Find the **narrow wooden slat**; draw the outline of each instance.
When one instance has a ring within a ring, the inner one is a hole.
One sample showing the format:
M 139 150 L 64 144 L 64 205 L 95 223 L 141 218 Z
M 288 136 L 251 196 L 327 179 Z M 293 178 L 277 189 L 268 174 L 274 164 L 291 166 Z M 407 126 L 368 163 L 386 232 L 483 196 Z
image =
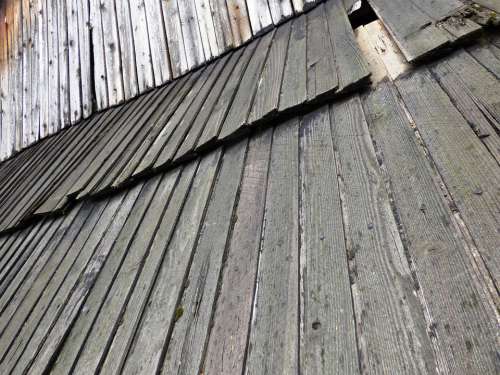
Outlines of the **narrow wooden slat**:
M 93 67 L 91 67 L 91 48 L 90 7 L 89 0 L 77 1 L 78 23 L 78 30 L 79 50 L 80 66 L 81 92 L 81 96 L 82 116 L 85 118 L 89 117 L 92 112 L 93 100 L 92 86 L 93 78 L 91 74 Z
M 245 47 L 240 58 L 239 59 L 230 76 L 225 83 L 225 85 L 205 125 L 205 127 L 197 143 L 197 147 L 204 145 L 217 139 L 218 134 L 229 110 L 242 78 L 251 58 L 257 49 L 258 42 L 257 40 L 252 42 L 249 46 Z
M 134 325 L 132 319 L 122 319 L 128 323 L 119 329 L 111 345 L 102 368 L 106 372 L 118 367 L 125 358 L 127 346 L 131 343 L 128 360 L 124 365 L 140 367 L 145 370 L 149 368 L 158 368 L 161 361 L 164 345 L 178 299 L 183 287 L 183 282 L 188 272 L 194 248 L 198 234 L 198 229 L 201 224 L 217 170 L 222 152 L 218 150 L 201 161 L 186 201 L 171 237 L 163 260 L 158 263 L 157 275 L 149 296 L 143 295 L 150 301 L 156 301 L 140 306 L 143 310 L 140 322 Z M 158 236 L 162 239 L 169 233 L 158 232 Z M 134 364 L 134 358 L 141 357 L 140 363 Z M 164 241 L 159 241 L 156 246 L 164 246 Z
M 308 101 L 312 101 L 316 100 L 323 95 L 334 90 L 338 87 L 338 79 L 335 67 L 335 60 L 331 41 L 330 43 L 327 22 L 324 16 L 325 12 L 325 6 L 321 5 L 307 13 L 307 97 Z
M 239 49 L 230 55 L 230 60 L 225 66 L 206 101 L 198 112 L 193 124 L 192 128 L 186 136 L 174 159 L 180 159 L 192 153 L 197 143 L 214 108 L 217 104 L 225 87 L 225 86 L 243 53 L 243 49 Z
M 70 108 L 69 75 L 69 55 L 68 32 L 67 2 L 71 0 L 58 0 L 58 15 L 57 19 L 58 27 L 58 42 L 59 46 L 58 50 L 59 66 L 59 99 L 60 123 L 58 130 L 67 126 L 70 122 Z
M 57 0 L 47 0 L 47 8 L 48 38 L 48 81 L 49 85 L 48 90 L 49 109 L 48 111 L 49 117 L 48 130 L 48 134 L 54 134 L 59 129 L 59 69 L 58 48 L 57 9 Z
M 22 92 L 17 93 L 19 100 L 22 100 L 22 112 L 21 123 L 20 123 L 22 130 L 21 148 L 25 147 L 33 141 L 34 141 L 31 132 L 31 92 L 32 88 L 31 71 L 32 55 L 31 42 L 32 44 L 31 33 L 30 0 L 21 0 L 20 27 L 20 40 L 21 44 L 20 49 L 21 88 Z
M 496 340 L 493 334 L 496 323 L 495 315 L 485 303 L 486 298 L 474 279 L 475 274 L 468 249 L 457 230 L 451 223 L 453 214 L 443 199 L 441 189 L 436 183 L 435 172 L 419 148 L 403 108 L 398 103 L 396 90 L 388 84 L 384 83 L 366 97 L 364 101 L 372 136 L 382 157 L 393 192 L 396 206 L 408 241 L 409 254 L 415 265 L 416 276 L 431 319 L 435 324 L 435 335 L 438 346 L 437 355 L 450 373 L 460 373 L 464 372 L 490 374 L 495 373 L 495 359 L 490 355 L 494 350 Z
M 271 13 L 273 22 L 276 26 L 277 25 L 286 19 L 292 16 L 293 14 L 292 4 L 290 0 L 272 0 L 268 2 Z
M 260 251 L 261 251 L 254 304 L 255 308 L 252 315 L 251 329 L 247 352 L 246 373 L 250 375 L 266 373 L 279 375 L 299 373 L 299 253 L 298 202 L 299 172 L 298 149 L 299 145 L 298 134 L 298 119 L 293 119 L 275 128 L 272 145 L 268 187 L 265 212 L 265 226 Z
M 165 209 L 169 204 L 172 192 L 175 188 L 180 172 L 180 168 L 168 174 L 165 178 L 158 178 L 157 188 L 144 209 L 137 213 L 141 215 L 136 219 L 130 217 L 126 224 L 131 225 L 129 234 L 123 230 L 120 236 L 118 246 L 113 250 L 126 254 L 117 276 L 103 303 L 100 313 L 109 318 L 97 320 L 93 325 L 73 369 L 74 374 L 83 374 L 94 371 L 102 365 L 106 353 L 122 318 L 123 311 L 127 305 L 131 295 L 135 289 L 138 277 L 140 277 L 153 238 L 163 215 Z
M 208 337 L 219 281 L 219 277 L 233 220 L 233 214 L 239 190 L 247 149 L 248 140 L 244 140 L 232 146 L 225 151 L 224 156 L 202 228 L 201 228 L 186 286 L 179 301 L 178 308 L 183 308 L 183 314 L 174 324 L 161 371 L 165 373 L 190 374 L 200 372 L 203 355 Z
M 169 1 L 161 1 L 162 7 L 163 17 L 165 24 L 166 32 L 170 54 L 170 58 L 172 73 L 172 77 L 177 77 L 186 71 L 188 68 L 186 53 L 183 40 L 181 23 L 178 6 L 178 0 L 173 0 Z
M 100 4 L 100 0 L 90 0 L 89 20 L 91 24 L 91 42 L 92 49 L 91 51 L 94 64 L 93 69 L 92 67 L 94 81 L 93 85 L 95 92 L 95 101 L 98 110 L 108 107 L 109 104 L 106 63 L 104 40 L 104 32 L 101 17 Z
M 300 202 L 299 220 L 301 224 L 300 274 L 303 297 L 301 304 L 301 372 L 305 374 L 327 374 L 331 373 L 354 374 L 359 373 L 358 351 L 356 339 L 355 324 L 348 265 L 348 258 L 343 225 L 342 211 L 335 164 L 334 147 L 332 140 L 328 107 L 324 107 L 303 117 L 300 127 Z
M 267 34 L 260 39 L 255 52 L 249 62 L 244 74 L 241 79 L 238 89 L 235 95 L 221 129 L 218 138 L 223 139 L 233 136 L 245 126 L 248 124 L 247 120 L 253 103 L 259 80 L 261 76 L 263 67 L 267 58 L 269 49 L 274 36 L 274 31 Z
M 284 111 L 300 104 L 304 103 L 307 99 L 307 85 L 306 62 L 307 57 L 306 50 L 307 31 L 306 26 L 306 16 L 302 15 L 292 21 L 292 29 L 288 46 L 288 50 L 284 73 L 281 88 L 279 104 L 279 110 Z
M 109 102 L 108 105 L 114 105 L 124 100 L 124 86 L 123 81 L 130 78 L 122 76 L 123 72 L 121 60 L 120 43 L 118 33 L 117 15 L 115 7 L 115 0 L 101 0 L 99 7 L 100 14 L 103 30 L 103 39 L 105 59 L 105 65 L 107 81 L 107 94 Z
M 273 22 L 270 11 L 268 1 L 266 0 L 256 0 L 254 1 L 248 1 L 247 4 L 249 18 L 252 29 L 253 35 L 258 35 L 266 31 L 273 26 Z
M 259 254 L 267 187 L 267 182 L 272 135 L 272 130 L 268 130 L 253 138 L 250 142 L 242 179 L 240 192 L 235 215 L 236 219 L 228 248 L 228 255 L 223 272 L 221 289 L 214 314 L 214 321 L 207 347 L 203 368 L 205 373 L 215 373 L 223 375 L 243 373 L 243 368 L 252 310 Z
M 232 31 L 233 39 L 234 46 L 238 46 L 247 40 L 251 39 L 252 35 L 251 27 L 247 10 L 246 1 L 244 0 L 226 0 L 228 14 L 231 27 Z
M 186 51 L 187 68 L 190 69 L 199 65 L 205 61 L 205 59 L 199 25 L 194 2 L 196 0 L 182 0 L 177 2 L 178 6 L 185 51 Z
M 267 60 L 258 83 L 257 89 L 251 111 L 248 119 L 248 123 L 252 124 L 276 113 L 278 109 L 281 87 L 291 29 L 292 22 L 288 22 L 282 26 L 279 27 L 274 36 Z
M 160 1 L 145 0 L 145 6 L 148 30 L 148 38 L 151 50 L 151 62 L 153 69 L 155 86 L 158 86 L 166 82 L 172 78 L 169 59 L 170 50 L 168 49 L 167 38 L 165 30 L 164 22 L 162 15 L 162 6 Z M 123 80 L 128 79 L 126 75 Z M 171 20 L 167 20 L 166 22 L 171 22 Z
M 476 60 L 493 74 L 494 74 L 497 79 L 500 79 L 500 49 L 494 45 L 489 43 L 479 44 L 467 48 L 467 52 L 473 56 Z
M 449 98 L 431 77 L 428 71 L 423 70 L 397 81 L 397 86 L 409 111 L 429 150 L 443 179 L 447 186 L 471 234 L 478 246 L 479 251 L 494 280 L 497 284 L 500 277 L 500 266 L 495 255 L 500 236 L 498 232 L 499 212 L 495 207 L 500 207 L 498 197 L 500 182 L 500 174 L 497 163 L 474 133 L 463 117 L 452 104 Z
M 333 46 L 333 50 L 338 79 L 339 91 L 346 90 L 356 87 L 362 82 L 368 78 L 369 73 L 366 61 L 355 39 L 353 31 L 345 10 L 339 0 L 329 0 L 324 4 L 330 39 Z
M 224 49 L 224 44 L 221 46 L 218 45 L 215 22 L 214 18 L 216 17 L 213 10 L 211 9 L 210 0 L 194 0 L 199 25 L 200 33 L 205 59 L 207 61 L 219 55 Z
M 83 18 L 80 19 L 78 14 L 79 10 L 78 0 L 67 0 L 67 12 L 68 26 L 67 30 L 68 36 L 68 61 L 69 67 L 68 71 L 69 93 L 69 119 L 71 123 L 75 123 L 82 118 L 81 96 L 82 90 L 82 67 L 80 63 L 80 49 L 84 49 L 85 47 L 80 47 L 79 32 L 80 27 L 86 30 L 86 24 L 79 25 Z M 86 64 L 85 59 L 83 64 Z
M 148 29 L 145 8 L 145 0 L 129 0 L 130 6 L 130 11 L 134 41 L 136 65 L 139 91 L 143 92 L 150 88 L 154 87 L 154 81 L 150 47 Z
M 135 53 L 135 48 L 130 9 L 130 5 L 129 1 L 115 1 L 117 23 L 120 49 L 119 49 L 121 61 L 123 80 L 123 89 L 124 99 L 128 99 L 136 96 L 139 92 L 137 76 Z
M 76 285 L 61 314 L 50 332 L 34 361 L 29 366 L 30 372 L 37 374 L 42 374 L 48 371 L 51 367 L 51 363 L 57 354 L 61 346 L 69 332 L 81 309 L 86 301 L 99 274 L 103 269 L 110 256 L 116 249 L 113 244 L 117 234 L 115 228 L 121 229 L 124 222 L 130 213 L 141 187 L 137 186 L 128 193 L 117 214 L 117 218 L 113 226 L 106 234 L 98 249 L 82 274 L 81 282 Z

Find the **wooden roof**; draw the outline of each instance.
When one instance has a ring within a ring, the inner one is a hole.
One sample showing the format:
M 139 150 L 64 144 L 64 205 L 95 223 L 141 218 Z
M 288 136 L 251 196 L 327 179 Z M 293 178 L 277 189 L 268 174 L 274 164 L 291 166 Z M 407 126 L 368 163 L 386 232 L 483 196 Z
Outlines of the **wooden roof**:
M 425 54 L 427 63 L 411 64 L 394 32 L 385 33 L 379 23 L 358 28 L 355 38 L 344 9 L 332 0 L 258 37 L 253 42 L 136 99 L 103 112 L 38 143 L 0 165 L 0 369 L 1 374 L 125 373 L 204 374 L 497 374 L 499 364 L 498 349 L 500 257 L 500 37 L 495 29 L 466 45 L 447 44 Z

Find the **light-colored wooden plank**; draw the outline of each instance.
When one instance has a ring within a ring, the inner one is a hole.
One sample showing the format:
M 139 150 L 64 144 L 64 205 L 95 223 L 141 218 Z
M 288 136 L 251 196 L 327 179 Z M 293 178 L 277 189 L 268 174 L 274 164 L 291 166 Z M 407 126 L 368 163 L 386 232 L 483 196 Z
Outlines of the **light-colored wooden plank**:
M 74 123 L 81 119 L 82 115 L 81 102 L 81 86 L 82 78 L 80 60 L 80 51 L 79 28 L 81 27 L 85 29 L 85 25 L 80 25 L 78 4 L 79 0 L 67 0 L 67 9 L 68 27 L 67 31 L 68 35 L 68 40 L 69 56 L 68 60 L 69 66 L 69 85 L 70 107 L 70 119 L 71 123 Z
M 103 30 L 103 38 L 107 84 L 108 98 L 110 106 L 120 103 L 124 98 L 123 80 L 129 77 L 123 77 L 122 64 L 121 65 L 120 43 L 118 34 L 117 15 L 115 9 L 115 0 L 100 0 L 100 13 Z
M 244 42 L 252 38 L 252 34 L 251 27 L 246 5 L 245 0 L 226 0 L 228 13 L 232 31 L 233 36 L 233 40 L 234 46 L 239 46 Z
M 31 73 L 32 53 L 31 44 L 32 43 L 31 34 L 30 0 L 21 0 L 21 34 L 21 46 L 20 50 L 21 56 L 22 84 L 22 91 L 19 95 L 19 99 L 22 99 L 22 117 L 21 121 L 22 131 L 21 148 L 23 148 L 32 142 L 31 125 L 31 96 L 32 86 Z
M 178 5 L 181 27 L 185 51 L 186 51 L 187 67 L 189 70 L 205 62 L 205 56 L 204 54 L 198 18 L 196 11 L 194 0 L 179 0 L 177 3 Z
M 217 40 L 216 29 L 214 23 L 214 15 L 210 5 L 210 0 L 194 0 L 197 14 L 200 32 L 201 39 L 203 47 L 205 58 L 207 61 L 213 58 L 218 56 L 224 48 L 219 48 Z
M 59 108 L 60 124 L 57 130 L 60 130 L 70 124 L 70 103 L 69 80 L 69 56 L 68 33 L 67 2 L 71 0 L 58 0 L 58 16 L 57 20 L 58 26 L 58 41 L 59 49 L 58 47 L 59 67 Z
M 123 81 L 124 99 L 129 99 L 135 97 L 139 92 L 137 76 L 135 53 L 135 49 L 129 1 L 125 0 L 121 1 L 115 1 L 117 17 L 118 29 L 120 48 L 120 53 L 122 68 Z
M 293 12 L 291 0 L 269 0 L 269 7 L 274 25 L 277 25 L 282 22 L 286 19 L 290 18 L 293 14 Z
M 172 75 L 170 69 L 169 54 L 170 52 L 168 48 L 167 39 L 161 5 L 161 1 L 155 0 L 145 0 L 145 7 L 147 20 L 148 32 L 151 54 L 151 60 L 153 69 L 155 86 L 158 86 L 166 82 L 172 78 Z M 170 23 L 170 20 L 165 21 Z
M 89 0 L 77 1 L 78 23 L 78 33 L 79 47 L 80 67 L 81 93 L 81 104 L 82 116 L 85 118 L 89 117 L 93 109 L 93 96 L 92 92 L 93 78 L 91 74 L 91 69 L 93 69 L 91 62 L 96 60 L 91 60 L 91 47 L 90 43 L 91 31 L 90 8 Z
M 107 77 L 104 42 L 103 28 L 102 24 L 100 8 L 100 0 L 90 0 L 90 6 L 89 17 L 91 32 L 92 49 L 91 51 L 94 64 L 93 69 L 93 74 L 95 93 L 95 99 L 97 110 L 108 107 L 109 103 Z
M 145 8 L 145 0 L 129 0 L 133 34 L 134 40 L 136 65 L 139 91 L 143 92 L 152 87 L 154 87 L 154 81 L 149 38 Z
M 177 4 L 178 0 L 161 1 L 162 7 L 163 17 L 165 24 L 169 50 L 172 73 L 172 77 L 177 77 L 188 70 L 188 66 L 186 54 L 182 32 L 181 21 Z
M 273 21 L 267 0 L 256 0 L 254 1 L 247 1 L 248 14 L 254 37 L 255 36 L 263 33 L 273 26 Z
M 232 30 L 227 7 L 226 0 L 209 0 L 210 8 L 212 13 L 217 43 L 220 53 L 221 53 L 234 46 L 235 44 L 233 38 Z

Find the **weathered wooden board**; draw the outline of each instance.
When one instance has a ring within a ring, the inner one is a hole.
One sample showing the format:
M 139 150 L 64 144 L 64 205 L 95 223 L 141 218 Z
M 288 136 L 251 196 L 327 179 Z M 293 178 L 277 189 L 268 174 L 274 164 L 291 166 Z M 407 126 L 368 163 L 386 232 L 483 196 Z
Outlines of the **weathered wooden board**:
M 432 325 L 435 332 L 432 337 L 437 345 L 436 352 L 440 370 L 449 372 L 494 373 L 495 360 L 490 349 L 495 347 L 494 328 L 496 320 L 495 314 L 486 301 L 489 299 L 485 292 L 475 279 L 476 272 L 471 261 L 471 251 L 457 228 L 453 223 L 453 215 L 444 198 L 441 189 L 436 182 L 435 171 L 418 143 L 410 123 L 398 100 L 395 88 L 384 82 L 373 92 L 366 96 L 364 101 L 371 132 L 391 186 L 395 204 L 407 241 L 408 255 L 413 264 L 414 277 L 427 310 L 427 319 Z

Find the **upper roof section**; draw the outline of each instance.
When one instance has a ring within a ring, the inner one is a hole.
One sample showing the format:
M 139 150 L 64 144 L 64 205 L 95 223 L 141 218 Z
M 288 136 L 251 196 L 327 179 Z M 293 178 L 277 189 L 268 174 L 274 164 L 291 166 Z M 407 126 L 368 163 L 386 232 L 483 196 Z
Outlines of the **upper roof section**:
M 266 32 L 284 21 L 316 6 L 322 0 L 83 0 L 3 0 L 0 5 L 0 124 L 1 132 L 0 159 L 4 159 L 38 140 L 90 116 L 93 112 L 113 106 L 179 77 Z M 437 0 L 433 1 L 401 0 L 367 0 L 388 29 L 409 61 L 414 61 L 479 31 L 481 25 L 495 19 L 489 10 L 483 11 L 481 6 L 470 6 L 468 0 Z M 343 18 L 349 10 L 358 8 L 360 2 L 353 0 L 329 0 L 342 12 L 334 17 Z M 482 4 L 494 9 L 496 2 L 491 0 L 478 0 Z M 350 29 L 342 18 L 341 26 Z

